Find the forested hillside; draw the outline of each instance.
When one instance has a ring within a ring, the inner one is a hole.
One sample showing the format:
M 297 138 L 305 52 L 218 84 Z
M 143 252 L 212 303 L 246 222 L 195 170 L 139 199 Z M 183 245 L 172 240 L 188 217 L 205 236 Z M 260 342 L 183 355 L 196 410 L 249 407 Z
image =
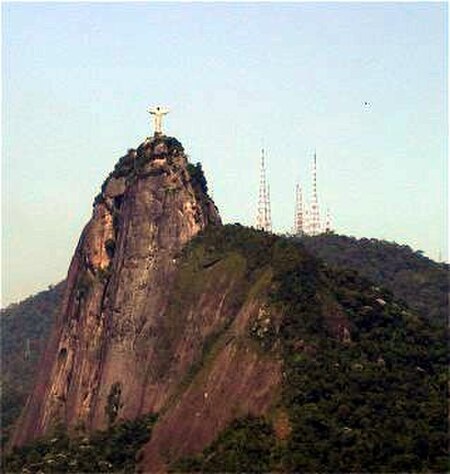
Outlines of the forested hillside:
M 0 314 L 1 322 L 1 354 L 2 362 L 1 381 L 2 395 L 1 400 L 2 422 L 1 434 L 3 443 L 9 437 L 10 426 L 19 414 L 32 387 L 38 362 L 46 343 L 50 328 L 62 299 L 64 288 L 64 281 L 57 285 L 30 297 L 18 304 L 14 304 L 2 310 Z
M 137 452 L 150 437 L 156 416 L 150 414 L 137 419 L 116 424 L 103 431 L 98 431 L 88 436 L 81 434 L 76 434 L 69 437 L 65 429 L 59 429 L 49 437 L 40 440 L 20 449 L 16 449 L 9 455 L 4 463 L 4 472 L 11 473 L 84 473 L 95 474 L 103 472 L 128 473 L 135 472 Z
M 449 265 L 444 263 L 438 263 L 424 256 L 422 252 L 413 250 L 408 246 L 380 240 L 363 238 L 359 239 L 330 233 L 312 237 L 306 236 L 301 239 L 306 248 L 334 267 L 344 267 L 356 270 L 363 276 L 392 292 L 396 298 L 404 301 L 413 309 L 432 320 L 444 322 L 448 317 L 449 271 Z
M 180 460 L 172 464 L 173 471 L 196 472 L 240 472 L 255 469 L 259 471 L 318 472 L 445 472 L 447 468 L 447 339 L 446 326 L 448 265 L 435 263 L 407 247 L 371 239 L 356 239 L 331 234 L 298 240 L 276 237 L 239 226 L 227 226 L 203 233 L 192 241 L 181 258 L 181 265 L 199 269 L 209 269 L 232 257 L 245 261 L 248 282 L 256 281 L 269 267 L 273 281 L 268 298 L 269 310 L 284 317 L 275 324 L 256 320 L 243 344 L 255 344 L 269 357 L 281 357 L 285 367 L 279 400 L 267 416 L 238 418 L 201 454 Z M 34 371 L 62 294 L 63 284 L 59 285 L 2 311 L 3 373 L 3 419 L 7 437 L 9 425 L 17 416 L 31 387 Z M 111 448 L 127 466 L 134 466 L 135 445 L 124 444 L 123 454 L 114 439 L 103 448 L 95 441 L 109 436 L 104 433 L 93 436 L 92 441 L 79 439 L 72 442 L 62 433 L 56 447 L 47 441 L 16 452 L 7 465 L 19 468 L 35 463 L 36 470 L 52 471 L 46 460 L 55 459 L 65 465 L 71 460 L 73 470 L 91 460 L 107 471 L 112 467 Z M 80 445 L 93 445 L 92 458 L 75 454 Z M 204 357 L 207 361 L 216 349 L 213 344 L 204 348 Z M 349 332 L 337 337 L 336 332 L 345 321 Z M 120 424 L 110 433 L 124 433 Z M 312 256 L 320 256 L 326 264 Z
M 233 251 L 246 258 L 250 281 L 253 274 L 268 265 L 273 271 L 272 286 L 269 294 L 270 314 L 283 314 L 278 328 L 272 322 L 250 332 L 268 356 L 281 350 L 284 366 L 281 398 L 266 417 L 245 417 L 231 424 L 203 454 L 177 462 L 172 466 L 174 471 L 195 472 L 242 472 L 258 465 L 258 472 L 442 472 L 446 471 L 447 395 L 447 357 L 445 328 L 419 315 L 394 298 L 390 292 L 376 286 L 353 270 L 345 269 L 332 269 L 305 252 L 301 242 L 268 236 L 262 240 L 261 234 L 247 229 L 229 226 L 224 229 L 209 232 L 194 241 L 192 246 L 201 245 L 207 251 L 209 260 L 215 261 Z

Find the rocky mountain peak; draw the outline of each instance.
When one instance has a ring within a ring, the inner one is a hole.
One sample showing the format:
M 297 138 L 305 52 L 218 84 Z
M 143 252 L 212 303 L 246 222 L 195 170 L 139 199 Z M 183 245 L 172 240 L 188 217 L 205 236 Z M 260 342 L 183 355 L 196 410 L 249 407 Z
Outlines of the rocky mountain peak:
M 92 216 L 82 233 L 68 272 L 67 286 L 59 318 L 54 328 L 50 344 L 41 363 L 37 386 L 27 405 L 13 442 L 20 444 L 45 433 L 54 425 L 61 422 L 68 427 L 81 426 L 86 429 L 105 427 L 119 415 L 130 419 L 144 412 L 158 410 L 168 393 L 152 375 L 156 362 L 151 356 L 155 350 L 156 336 L 161 329 L 161 319 L 168 302 L 179 253 L 188 241 L 207 226 L 221 224 L 217 209 L 207 193 L 207 185 L 200 164 L 190 164 L 181 144 L 176 138 L 158 135 L 143 142 L 136 150 L 131 149 L 118 162 L 103 184 L 99 195 L 95 198 Z

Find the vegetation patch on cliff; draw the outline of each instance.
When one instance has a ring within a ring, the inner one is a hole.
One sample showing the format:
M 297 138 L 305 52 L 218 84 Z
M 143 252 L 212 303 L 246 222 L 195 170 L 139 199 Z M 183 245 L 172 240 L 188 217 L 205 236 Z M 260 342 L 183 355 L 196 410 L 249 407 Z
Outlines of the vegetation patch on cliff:
M 191 178 L 194 188 L 198 187 L 204 195 L 207 195 L 208 191 L 207 181 L 202 168 L 201 163 L 192 164 L 190 162 L 187 166 L 187 170 Z
M 258 473 L 271 472 L 272 463 L 272 450 L 276 443 L 275 435 L 272 426 L 263 419 L 249 416 L 236 420 L 219 436 L 215 442 L 200 455 L 180 460 L 172 465 L 171 472 L 194 472 L 217 473 L 240 472 L 253 472 Z
M 121 402 L 121 385 L 119 382 L 115 382 L 111 387 L 107 399 L 107 403 L 105 409 L 108 419 L 109 425 L 113 425 L 123 404 Z

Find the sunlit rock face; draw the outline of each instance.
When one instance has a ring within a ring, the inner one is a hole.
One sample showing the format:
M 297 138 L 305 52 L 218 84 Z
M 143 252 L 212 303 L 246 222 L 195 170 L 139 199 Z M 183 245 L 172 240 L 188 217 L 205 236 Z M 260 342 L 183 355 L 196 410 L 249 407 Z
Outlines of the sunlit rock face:
M 180 251 L 189 240 L 208 225 L 220 225 L 220 217 L 214 204 L 209 197 L 201 170 L 189 164 L 181 144 L 174 138 L 159 136 L 145 142 L 136 150 L 131 150 L 118 163 L 95 200 L 92 217 L 83 231 L 68 271 L 67 286 L 59 317 L 54 327 L 47 350 L 41 361 L 36 386 L 27 404 L 13 438 L 13 444 L 20 445 L 44 434 L 60 422 L 70 429 L 91 430 L 104 427 L 118 419 L 128 419 L 150 411 L 159 411 L 173 390 L 174 380 L 190 361 L 193 349 L 189 345 L 179 346 L 175 363 L 168 364 L 161 341 L 168 330 L 163 323 Z

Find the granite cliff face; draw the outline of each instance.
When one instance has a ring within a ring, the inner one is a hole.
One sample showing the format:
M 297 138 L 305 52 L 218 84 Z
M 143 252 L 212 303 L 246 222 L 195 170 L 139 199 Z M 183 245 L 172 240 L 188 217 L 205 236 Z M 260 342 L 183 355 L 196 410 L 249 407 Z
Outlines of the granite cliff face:
M 159 419 L 152 438 L 141 455 L 140 469 L 153 472 L 164 471 L 173 460 L 202 451 L 235 418 L 246 414 L 262 415 L 268 411 L 279 391 L 281 359 L 275 352 L 268 357 L 248 339 L 249 327 L 264 312 L 265 296 L 270 284 L 270 274 L 264 274 L 249 286 L 245 258 L 233 254 L 210 261 L 204 255 L 192 256 L 187 262 L 182 258 L 187 242 L 207 227 L 222 225 L 217 209 L 207 194 L 206 182 L 200 165 L 189 164 L 181 144 L 174 138 L 157 136 L 121 158 L 96 197 L 92 217 L 83 231 L 70 266 L 61 311 L 53 329 L 47 349 L 41 361 L 37 381 L 12 438 L 12 445 L 22 445 L 49 433 L 61 424 L 71 432 L 89 432 L 149 413 L 158 413 Z
M 41 363 L 36 387 L 27 404 L 13 439 L 13 444 L 20 445 L 46 433 L 59 422 L 72 429 L 90 430 L 104 427 L 118 418 L 129 419 L 150 411 L 159 411 L 174 389 L 174 382 L 192 358 L 196 348 L 186 343 L 176 348 L 178 361 L 168 367 L 161 341 L 167 331 L 164 315 L 170 301 L 170 292 L 180 251 L 189 240 L 208 225 L 220 225 L 220 219 L 216 207 L 208 196 L 201 168 L 189 164 L 181 144 L 175 138 L 155 137 L 123 157 L 105 182 L 95 201 L 92 217 L 83 231 L 68 272 L 67 286 L 60 314 Z

